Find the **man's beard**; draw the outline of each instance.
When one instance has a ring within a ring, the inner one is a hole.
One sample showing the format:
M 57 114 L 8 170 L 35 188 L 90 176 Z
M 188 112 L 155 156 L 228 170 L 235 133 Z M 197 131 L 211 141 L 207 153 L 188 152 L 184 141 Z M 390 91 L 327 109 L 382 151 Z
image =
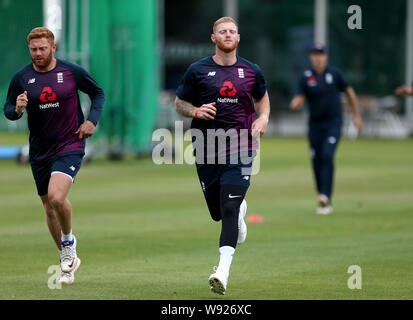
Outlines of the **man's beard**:
M 36 60 L 35 58 L 31 57 L 32 61 L 35 65 L 36 67 L 41 68 L 39 69 L 45 68 L 50 65 L 51 62 L 53 58 L 53 55 L 52 50 L 51 50 L 49 55 L 41 61 L 42 62 Z
M 218 48 L 222 51 L 226 53 L 229 53 L 233 51 L 237 48 L 239 41 L 237 40 L 232 44 L 231 45 L 227 44 L 223 41 L 216 40 L 216 44 Z

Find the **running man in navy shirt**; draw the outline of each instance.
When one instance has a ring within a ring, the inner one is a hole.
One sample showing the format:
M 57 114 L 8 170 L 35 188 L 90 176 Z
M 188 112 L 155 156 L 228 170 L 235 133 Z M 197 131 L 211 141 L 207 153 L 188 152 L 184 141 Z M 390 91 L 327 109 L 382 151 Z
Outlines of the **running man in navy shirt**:
M 244 198 L 250 184 L 250 180 L 253 154 L 257 147 L 252 136 L 262 136 L 266 130 L 269 117 L 270 105 L 265 81 L 260 68 L 256 65 L 236 55 L 236 51 L 240 38 L 236 22 L 231 17 L 222 17 L 214 23 L 211 39 L 216 45 L 215 55 L 204 58 L 192 64 L 185 73 L 183 80 L 177 91 L 177 97 L 175 103 L 176 111 L 184 116 L 193 118 L 191 127 L 196 160 L 196 168 L 200 182 L 211 217 L 215 221 L 222 221 L 219 248 L 220 257 L 218 267 L 208 280 L 212 291 L 219 294 L 224 294 L 226 290 L 230 267 L 237 243 L 242 243 L 246 240 L 247 229 L 244 219 L 248 207 Z M 220 143 L 209 151 L 208 147 L 222 136 L 230 140 Z M 252 156 L 247 162 L 244 155 Z M 254 118 L 257 109 L 258 119 Z M 223 146 L 223 153 L 219 150 Z M 201 134 L 196 135 L 195 131 Z
M 83 68 L 73 63 L 54 58 L 55 46 L 53 33 L 46 28 L 40 27 L 32 30 L 27 37 L 32 63 L 25 66 L 14 75 L 10 84 L 4 110 L 6 117 L 11 120 L 19 120 L 26 109 L 30 135 L 29 140 L 30 149 L 29 158 L 37 190 L 46 212 L 48 228 L 59 250 L 62 271 L 58 280 L 60 283 L 71 284 L 74 280 L 74 274 L 79 267 L 81 262 L 76 253 L 76 238 L 72 233 L 72 205 L 67 199 L 70 188 L 81 165 L 85 147 L 85 139 L 92 136 L 101 114 L 104 102 L 104 92 Z M 91 107 L 89 115 L 85 122 L 78 94 L 78 90 L 85 92 L 91 99 Z
M 317 43 L 312 49 L 310 53 L 310 58 L 312 66 L 312 70 L 306 70 L 302 75 L 299 81 L 298 89 L 290 104 L 291 110 L 300 110 L 303 106 L 306 97 L 309 107 L 309 131 L 308 135 L 311 149 L 313 169 L 318 193 L 318 204 L 317 213 L 321 215 L 332 213 L 332 204 L 331 200 L 332 194 L 334 174 L 334 153 L 341 137 L 342 117 L 341 92 L 345 92 L 353 112 L 354 118 L 354 125 L 360 131 L 363 123 L 358 110 L 356 95 L 352 87 L 348 85 L 341 71 L 337 68 L 327 64 L 328 56 L 325 46 Z

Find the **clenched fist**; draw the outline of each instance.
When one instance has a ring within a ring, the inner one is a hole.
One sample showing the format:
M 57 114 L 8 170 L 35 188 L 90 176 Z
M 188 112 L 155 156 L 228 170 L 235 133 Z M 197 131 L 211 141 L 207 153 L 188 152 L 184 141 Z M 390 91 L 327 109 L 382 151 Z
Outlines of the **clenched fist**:
M 204 104 L 200 107 L 195 109 L 194 113 L 194 117 L 197 118 L 207 120 L 212 120 L 215 118 L 216 112 L 216 108 L 214 107 L 216 103 L 217 102 L 211 102 L 213 103 Z
M 413 95 L 413 86 L 401 86 L 397 88 L 396 87 L 395 93 L 398 95 L 406 96 L 407 95 Z
M 86 139 L 93 135 L 93 134 L 95 130 L 95 125 L 90 120 L 86 120 L 78 129 L 78 130 L 74 133 L 79 135 L 78 138 L 80 140 Z
M 27 93 L 27 91 L 23 91 L 25 92 L 21 94 L 17 97 L 16 102 L 16 110 L 15 108 L 16 113 L 21 114 L 27 106 L 28 102 Z

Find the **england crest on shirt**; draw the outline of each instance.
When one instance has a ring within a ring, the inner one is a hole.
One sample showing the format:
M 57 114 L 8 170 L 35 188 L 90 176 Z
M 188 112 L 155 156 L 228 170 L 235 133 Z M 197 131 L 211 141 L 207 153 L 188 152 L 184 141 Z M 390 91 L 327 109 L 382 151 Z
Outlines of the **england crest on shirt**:
M 333 82 L 333 77 L 331 73 L 326 73 L 325 78 L 326 83 L 328 84 L 332 84 Z
M 57 75 L 57 83 L 63 83 L 63 74 L 62 72 L 58 72 Z

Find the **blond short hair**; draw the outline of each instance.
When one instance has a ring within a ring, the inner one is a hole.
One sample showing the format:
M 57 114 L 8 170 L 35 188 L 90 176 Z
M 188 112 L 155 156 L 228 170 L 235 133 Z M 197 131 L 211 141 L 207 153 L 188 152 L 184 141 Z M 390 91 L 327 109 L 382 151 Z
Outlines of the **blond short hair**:
M 48 29 L 49 28 L 43 27 L 39 27 L 32 29 L 30 33 L 28 34 L 27 38 L 28 44 L 33 39 L 47 38 L 50 44 L 54 45 L 54 40 L 55 38 L 53 32 Z
M 236 21 L 232 18 L 227 16 L 225 17 L 221 17 L 220 19 L 216 20 L 213 26 L 213 33 L 217 32 L 216 31 L 217 26 L 222 23 L 226 23 L 230 22 L 234 23 L 238 30 L 238 25 Z

